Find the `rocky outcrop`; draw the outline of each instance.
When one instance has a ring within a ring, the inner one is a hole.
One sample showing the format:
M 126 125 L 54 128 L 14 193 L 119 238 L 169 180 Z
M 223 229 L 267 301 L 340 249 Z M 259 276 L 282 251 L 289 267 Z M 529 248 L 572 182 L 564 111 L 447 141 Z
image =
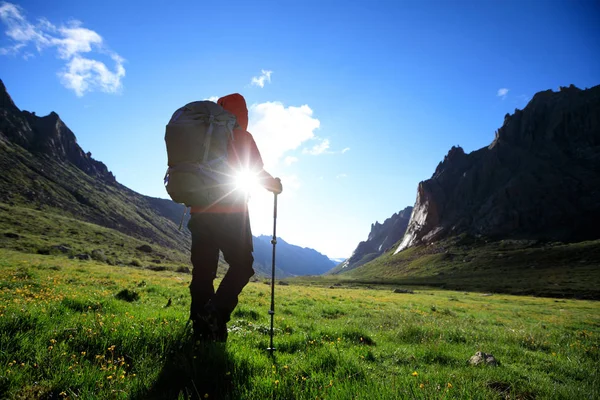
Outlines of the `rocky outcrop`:
M 56 160 L 71 163 L 91 177 L 98 178 L 108 183 L 115 183 L 115 177 L 102 162 L 94 160 L 89 152 L 85 153 L 77 143 L 76 137 L 55 112 L 43 117 L 39 117 L 29 111 L 20 111 L 15 105 L 1 80 L 0 81 L 0 139 L 17 144 L 26 150 L 39 156 L 46 156 Z
M 330 271 L 332 274 L 349 271 L 358 267 L 376 258 L 387 251 L 403 237 L 408 225 L 414 207 L 406 207 L 406 208 L 387 219 L 381 224 L 377 222 L 371 225 L 371 230 L 366 241 L 360 242 L 350 258 Z
M 599 238 L 600 210 L 600 85 L 583 91 L 571 85 L 554 92 L 550 90 L 537 93 L 525 108 L 505 117 L 503 126 L 496 132 L 495 138 L 489 146 L 467 154 L 459 147 L 453 147 L 437 168 L 431 179 L 421 182 L 418 187 L 414 211 L 402 242 L 397 252 L 413 245 L 432 242 L 442 238 L 463 233 L 490 238 L 524 238 L 548 241 L 576 241 Z

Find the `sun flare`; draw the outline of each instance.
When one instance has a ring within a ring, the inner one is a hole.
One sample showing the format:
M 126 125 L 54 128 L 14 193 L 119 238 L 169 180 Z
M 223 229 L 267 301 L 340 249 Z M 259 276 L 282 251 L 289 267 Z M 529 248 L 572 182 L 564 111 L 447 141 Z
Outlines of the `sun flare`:
M 259 187 L 259 183 L 257 173 L 246 169 L 237 172 L 234 177 L 234 180 L 236 189 L 241 190 L 247 193 L 254 191 L 255 189 Z

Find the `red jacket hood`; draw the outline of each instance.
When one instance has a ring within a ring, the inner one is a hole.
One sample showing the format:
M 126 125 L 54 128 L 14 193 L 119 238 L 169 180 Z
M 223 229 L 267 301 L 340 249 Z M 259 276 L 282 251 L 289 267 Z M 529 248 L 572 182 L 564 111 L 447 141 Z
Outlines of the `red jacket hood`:
M 234 93 L 220 98 L 216 103 L 236 116 L 237 122 L 241 129 L 246 131 L 248 126 L 248 111 L 244 97 L 238 93 Z

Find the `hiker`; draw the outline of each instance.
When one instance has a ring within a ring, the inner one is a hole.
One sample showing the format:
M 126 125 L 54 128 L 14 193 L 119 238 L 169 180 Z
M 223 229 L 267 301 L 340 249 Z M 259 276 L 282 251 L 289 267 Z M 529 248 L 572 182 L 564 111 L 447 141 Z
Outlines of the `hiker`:
M 253 246 L 246 194 L 233 192 L 223 199 L 208 206 L 191 206 L 191 218 L 188 224 L 192 236 L 191 260 L 193 265 L 192 280 L 190 285 L 191 301 L 190 318 L 193 324 L 194 336 L 199 339 L 224 342 L 227 338 L 227 323 L 238 302 L 238 296 L 254 274 L 253 265 Z M 255 172 L 259 182 L 266 189 L 276 194 L 282 193 L 282 182 L 264 170 L 261 155 L 251 134 L 247 132 L 248 112 L 245 100 L 242 95 L 236 93 L 220 98 L 217 103 L 226 110 L 235 115 L 237 123 L 233 131 L 233 138 L 228 145 L 228 163 L 233 171 L 250 171 Z M 229 265 L 229 269 L 215 292 L 213 281 L 216 277 L 219 255 L 220 250 Z

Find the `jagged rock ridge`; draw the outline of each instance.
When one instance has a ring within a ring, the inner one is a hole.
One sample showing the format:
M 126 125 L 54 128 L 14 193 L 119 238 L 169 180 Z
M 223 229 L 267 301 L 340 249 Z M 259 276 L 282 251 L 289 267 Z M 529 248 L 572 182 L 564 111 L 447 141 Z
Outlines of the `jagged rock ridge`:
M 108 183 L 115 183 L 116 181 L 113 175 L 103 163 L 95 160 L 91 157 L 91 153 L 85 153 L 77 143 L 76 137 L 55 112 L 43 117 L 38 117 L 34 113 L 19 110 L 8 93 L 2 81 L 0 79 L 0 139 L 17 144 L 28 151 L 37 155 L 48 156 L 56 160 L 69 162 L 90 176 L 101 179 Z
M 405 235 L 397 252 L 413 245 L 435 241 L 442 238 L 463 233 L 490 238 L 524 238 L 548 241 L 580 241 L 600 237 L 598 226 L 600 222 L 600 85 L 584 91 L 571 85 L 554 92 L 550 90 L 537 93 L 525 108 L 505 117 L 504 123 L 489 146 L 466 155 L 461 147 L 453 147 L 430 179 L 419 183 L 414 210 Z
M 371 225 L 371 230 L 366 241 L 360 242 L 350 258 L 339 265 L 330 271 L 332 274 L 349 271 L 358 267 L 376 258 L 387 251 L 403 237 L 409 222 L 413 207 L 406 207 L 406 208 L 388 218 L 381 225 L 378 221 Z

